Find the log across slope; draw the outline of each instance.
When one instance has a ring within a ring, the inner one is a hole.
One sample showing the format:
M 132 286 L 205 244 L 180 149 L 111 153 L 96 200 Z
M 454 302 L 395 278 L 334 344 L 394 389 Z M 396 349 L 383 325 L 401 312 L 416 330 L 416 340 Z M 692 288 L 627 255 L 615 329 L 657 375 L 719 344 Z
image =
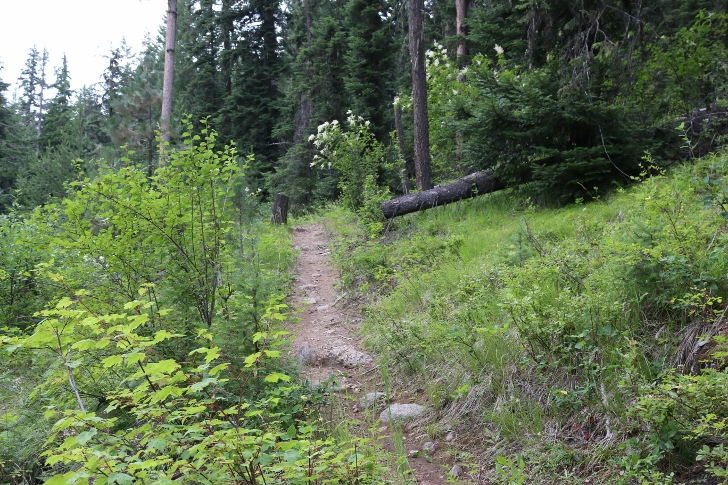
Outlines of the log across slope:
M 388 200 L 382 204 L 383 213 L 386 218 L 390 218 L 439 206 L 503 189 L 507 185 L 505 181 L 495 176 L 491 170 L 484 170 L 461 178 L 450 184 L 436 186 L 432 189 L 406 195 Z

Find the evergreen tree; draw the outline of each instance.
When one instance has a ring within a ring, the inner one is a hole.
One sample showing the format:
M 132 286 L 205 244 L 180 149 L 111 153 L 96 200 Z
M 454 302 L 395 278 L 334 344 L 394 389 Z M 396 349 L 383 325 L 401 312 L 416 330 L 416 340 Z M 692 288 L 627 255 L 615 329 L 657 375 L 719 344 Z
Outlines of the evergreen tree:
M 121 92 L 124 87 L 128 86 L 131 82 L 133 74 L 133 69 L 130 64 L 133 59 L 131 48 L 126 43 L 125 39 L 122 38 L 120 45 L 112 48 L 104 56 L 108 61 L 108 66 L 104 71 L 102 75 L 103 81 L 103 92 L 101 98 L 102 106 L 110 128 L 112 131 L 116 123 L 115 105 L 119 103 L 122 96 Z
M 287 70 L 286 83 L 281 83 L 280 89 L 284 94 L 282 119 L 276 130 L 277 137 L 290 145 L 288 151 L 278 162 L 275 175 L 270 176 L 269 183 L 274 191 L 284 191 L 291 197 L 293 205 L 309 205 L 317 199 L 332 199 L 336 194 L 338 180 L 334 172 L 322 170 L 312 170 L 311 165 L 315 151 L 308 137 L 316 131 L 316 127 L 326 121 L 345 119 L 349 100 L 345 89 L 347 38 L 345 27 L 345 5 L 344 1 L 296 0 L 289 5 L 290 13 L 284 40 Z
M 16 182 L 18 167 L 13 161 L 11 155 L 10 140 L 12 127 L 14 120 L 13 113 L 4 92 L 9 88 L 9 84 L 4 82 L 0 78 L 0 213 L 6 212 L 11 203 L 10 196 Z M 2 64 L 0 64 L 0 73 L 2 70 Z
M 278 86 L 282 70 L 282 62 L 279 51 L 277 31 L 282 22 L 280 0 L 255 0 L 248 2 L 229 5 L 230 15 L 235 11 L 239 20 L 237 32 L 238 42 L 232 46 L 235 58 L 232 68 L 230 80 L 230 91 L 224 100 L 219 120 L 230 126 L 230 136 L 236 143 L 241 153 L 254 153 L 255 159 L 247 171 L 248 183 L 253 189 L 262 187 L 265 174 L 272 172 L 274 160 L 280 155 L 278 146 L 274 144 L 273 132 L 279 118 L 279 93 Z
M 98 156 L 102 151 L 104 147 L 110 145 L 111 139 L 109 135 L 108 119 L 104 111 L 102 96 L 95 89 L 84 86 L 78 93 L 73 107 L 75 124 L 74 131 L 78 137 L 75 143 L 81 158 L 85 159 Z
M 19 102 L 19 110 L 23 119 L 23 123 L 34 131 L 35 139 L 33 143 L 36 157 L 39 156 L 41 147 L 39 141 L 45 109 L 45 91 L 47 87 L 45 71 L 48 59 L 48 52 L 44 49 L 41 54 L 35 46 L 30 50 L 24 69 L 21 72 L 19 79 L 21 94 Z
M 215 0 L 203 0 L 199 2 L 184 1 L 179 3 L 179 22 L 186 27 L 181 29 L 178 41 L 178 65 L 175 91 L 178 95 L 177 107 L 179 112 L 192 115 L 195 123 L 205 117 L 216 117 L 221 107 L 223 96 L 220 78 L 219 59 L 221 47 L 221 31 Z
M 64 143 L 69 145 L 72 149 L 76 149 L 77 138 L 72 132 L 73 124 L 73 109 L 71 103 L 72 92 L 70 88 L 70 77 L 66 57 L 64 54 L 61 66 L 56 69 L 56 80 L 51 86 L 55 91 L 55 95 L 48 103 L 39 139 L 41 150 L 46 150 L 58 147 Z
M 355 114 L 370 120 L 379 139 L 384 139 L 391 126 L 390 106 L 393 96 L 387 94 L 387 85 L 391 64 L 393 48 L 388 32 L 389 28 L 383 17 L 387 14 L 387 6 L 380 0 L 348 0 L 346 7 L 346 16 L 348 31 L 348 41 L 346 57 L 347 73 L 345 79 L 345 89 L 350 98 L 350 107 Z
M 123 146 L 132 151 L 129 158 L 134 162 L 143 164 L 150 176 L 156 168 L 159 150 L 156 141 L 156 133 L 161 107 L 163 63 L 162 56 L 162 46 L 160 38 L 155 42 L 147 39 L 144 52 L 140 55 L 138 63 L 128 83 L 120 88 L 118 98 L 110 104 L 115 116 L 110 136 L 114 148 Z

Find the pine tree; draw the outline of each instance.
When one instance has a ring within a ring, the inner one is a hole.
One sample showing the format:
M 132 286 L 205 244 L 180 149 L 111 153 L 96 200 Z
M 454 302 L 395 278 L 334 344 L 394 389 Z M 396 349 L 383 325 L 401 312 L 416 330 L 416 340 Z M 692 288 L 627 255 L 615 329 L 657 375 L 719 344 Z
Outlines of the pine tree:
M 273 132 L 279 118 L 279 99 L 280 93 L 278 87 L 282 70 L 282 62 L 279 51 L 277 31 L 282 22 L 282 13 L 280 7 L 280 0 L 255 0 L 248 2 L 229 5 L 230 15 L 234 12 L 240 21 L 236 30 L 237 42 L 232 47 L 235 58 L 230 79 L 230 91 L 224 100 L 218 120 L 230 125 L 229 136 L 234 140 L 242 153 L 254 153 L 255 159 L 247 171 L 249 185 L 254 189 L 262 187 L 265 174 L 272 172 L 274 160 L 280 155 L 280 150 L 274 143 Z
M 71 105 L 71 100 L 73 93 L 70 88 L 70 76 L 66 57 L 64 54 L 61 66 L 56 69 L 56 80 L 51 86 L 55 91 L 55 96 L 48 102 L 47 111 L 43 119 L 42 129 L 40 133 L 39 142 L 42 151 L 55 148 L 65 143 L 69 145 L 72 149 L 76 148 L 77 137 L 71 131 L 73 124 L 73 109 Z
M 130 83 L 133 75 L 133 69 L 130 64 L 133 57 L 131 47 L 127 45 L 125 39 L 122 38 L 119 46 L 111 48 L 104 56 L 108 61 L 108 66 L 104 71 L 102 75 L 103 81 L 103 91 L 101 99 L 102 105 L 110 127 L 114 127 L 116 120 L 114 107 L 119 101 L 121 97 L 121 90 Z
M 140 55 L 138 63 L 128 83 L 120 88 L 118 99 L 111 104 L 114 111 L 115 120 L 110 136 L 114 147 L 124 146 L 133 152 L 130 157 L 132 161 L 145 165 L 147 171 L 150 176 L 156 167 L 159 151 L 156 142 L 156 132 L 160 115 L 163 71 L 162 42 L 160 38 L 155 42 L 147 39 L 144 52 Z
M 35 157 L 39 156 L 41 148 L 39 141 L 45 109 L 44 99 L 47 86 L 45 72 L 48 59 L 48 52 L 44 49 L 41 54 L 35 45 L 29 52 L 25 67 L 21 72 L 19 79 L 21 94 L 19 104 L 19 110 L 25 125 L 33 130 L 35 135 L 34 147 Z
M 10 84 L 3 82 L 0 78 L 0 213 L 6 212 L 9 207 L 11 202 L 10 195 L 16 183 L 18 167 L 13 161 L 11 155 L 10 139 L 11 135 L 12 125 L 14 121 L 13 113 L 5 96 L 5 92 L 8 88 Z M 2 64 L 0 64 L 0 73 L 2 70 Z
M 186 0 L 179 3 L 179 23 L 186 26 L 181 30 L 178 40 L 178 65 L 175 91 L 178 99 L 177 105 L 180 113 L 191 114 L 196 124 L 201 118 L 217 116 L 222 103 L 222 88 L 220 80 L 219 58 L 221 47 L 221 31 L 215 0 L 203 0 L 199 2 L 190 2 Z
M 379 139 L 383 140 L 391 127 L 390 106 L 392 96 L 387 94 L 387 82 L 391 65 L 393 46 L 388 33 L 389 27 L 383 18 L 387 6 L 380 0 L 348 0 L 346 7 L 346 16 L 348 31 L 348 41 L 346 57 L 347 73 L 345 79 L 345 87 L 350 99 L 350 107 L 355 114 L 370 120 Z
M 84 86 L 79 91 L 73 106 L 75 127 L 74 131 L 78 137 L 75 143 L 81 158 L 85 159 L 99 156 L 105 147 L 110 145 L 111 139 L 109 133 L 108 118 L 104 111 L 104 105 L 102 96 L 95 89 Z

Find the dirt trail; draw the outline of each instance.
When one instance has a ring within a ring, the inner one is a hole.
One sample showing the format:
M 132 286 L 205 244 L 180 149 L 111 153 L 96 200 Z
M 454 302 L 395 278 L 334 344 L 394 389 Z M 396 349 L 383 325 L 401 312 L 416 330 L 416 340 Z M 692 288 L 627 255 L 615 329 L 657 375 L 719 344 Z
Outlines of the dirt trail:
M 363 419 L 360 401 L 365 392 L 384 391 L 374 356 L 362 351 L 357 330 L 358 325 L 361 320 L 358 307 L 348 303 L 340 286 L 339 272 L 330 263 L 329 240 L 323 226 L 317 224 L 294 228 L 294 245 L 299 252 L 296 270 L 292 303 L 295 308 L 303 308 L 299 323 L 289 326 L 294 335 L 291 353 L 302 362 L 302 376 L 313 384 L 324 382 L 333 375 L 340 390 L 334 394 L 336 399 L 341 399 L 341 407 L 350 419 L 359 420 Z M 404 424 L 403 440 L 414 477 L 408 482 L 424 485 L 435 485 L 446 483 L 447 466 L 438 464 L 437 453 L 422 453 L 424 443 L 432 440 L 421 430 L 410 430 Z M 394 446 L 391 438 L 385 437 L 381 440 L 385 449 L 394 452 Z M 409 403 L 419 399 L 406 395 L 399 395 L 397 401 Z M 383 435 L 389 434 L 386 425 L 381 424 L 379 428 Z M 386 405 L 382 404 L 376 408 L 376 418 Z

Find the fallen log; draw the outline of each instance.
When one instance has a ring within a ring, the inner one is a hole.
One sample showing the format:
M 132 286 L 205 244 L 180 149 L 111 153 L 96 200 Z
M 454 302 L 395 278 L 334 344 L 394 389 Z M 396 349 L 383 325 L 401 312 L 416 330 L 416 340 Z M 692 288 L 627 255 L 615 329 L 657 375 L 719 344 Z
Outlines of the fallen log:
M 493 175 L 492 170 L 484 170 L 467 176 L 445 185 L 439 185 L 431 189 L 390 199 L 382 204 L 382 212 L 387 219 L 448 204 L 457 201 L 500 190 L 506 187 L 506 182 Z

